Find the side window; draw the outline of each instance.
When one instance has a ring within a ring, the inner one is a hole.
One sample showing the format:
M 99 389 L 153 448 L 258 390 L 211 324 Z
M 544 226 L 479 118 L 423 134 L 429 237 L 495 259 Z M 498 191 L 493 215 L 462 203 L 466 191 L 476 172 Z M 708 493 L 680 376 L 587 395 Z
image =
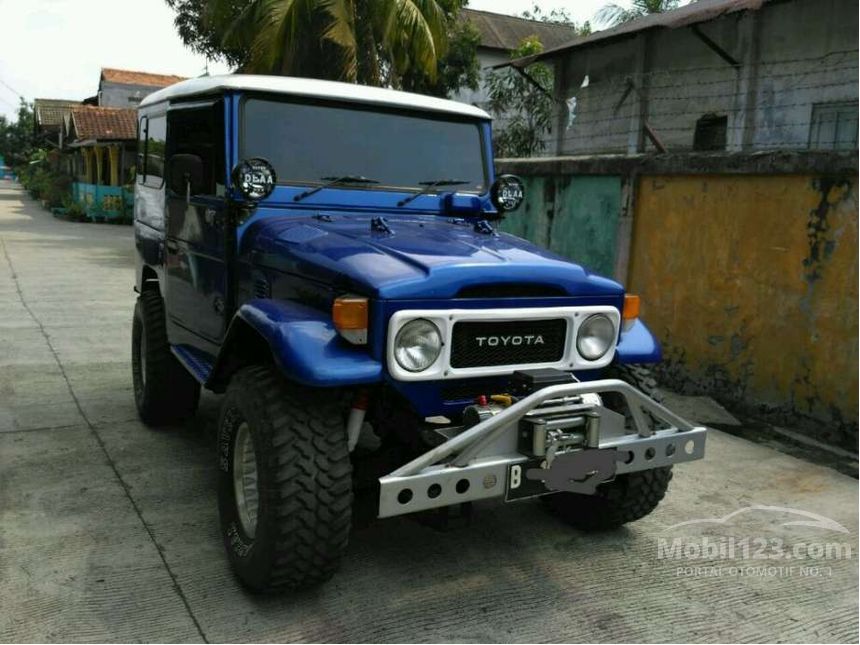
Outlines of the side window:
M 223 195 L 225 182 L 224 135 L 224 121 L 223 102 L 219 101 L 207 106 L 190 108 L 174 109 L 168 113 L 168 127 L 170 142 L 168 154 L 191 154 L 200 157 L 203 166 L 204 194 L 215 195 Z
M 144 171 L 145 177 L 144 183 L 151 187 L 159 187 L 163 184 L 166 141 L 166 117 L 162 115 L 147 118 L 147 133 L 145 149 Z
M 138 128 L 137 153 L 136 160 L 136 170 L 137 182 L 143 184 L 145 177 L 145 162 L 146 138 L 148 123 L 148 117 L 144 116 L 139 119 Z

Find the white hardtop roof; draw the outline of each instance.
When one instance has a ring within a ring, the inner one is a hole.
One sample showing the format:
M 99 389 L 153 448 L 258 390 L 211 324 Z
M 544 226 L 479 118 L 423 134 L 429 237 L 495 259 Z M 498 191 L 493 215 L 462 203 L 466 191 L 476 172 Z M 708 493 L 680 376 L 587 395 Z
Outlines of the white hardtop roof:
M 139 104 L 143 107 L 164 101 L 215 93 L 226 90 L 253 91 L 348 101 L 454 114 L 483 119 L 491 118 L 484 110 L 469 104 L 418 94 L 362 85 L 314 79 L 277 76 L 232 74 L 228 75 L 200 77 L 176 83 L 149 95 Z

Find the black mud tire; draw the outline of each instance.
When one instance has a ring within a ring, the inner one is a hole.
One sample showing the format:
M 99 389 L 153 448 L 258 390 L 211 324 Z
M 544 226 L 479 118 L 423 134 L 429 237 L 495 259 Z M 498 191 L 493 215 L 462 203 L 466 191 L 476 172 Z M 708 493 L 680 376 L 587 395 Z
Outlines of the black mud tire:
M 605 369 L 604 378 L 618 379 L 626 382 L 632 385 L 656 401 L 662 403 L 664 398 L 656 379 L 648 366 L 644 364 L 614 364 Z M 612 403 L 606 403 L 611 407 Z
M 132 364 L 134 397 L 139 416 L 146 425 L 155 426 L 178 424 L 195 414 L 199 400 L 200 385 L 171 352 L 167 337 L 164 306 L 160 293 L 156 290 L 147 290 L 140 295 L 135 306 L 132 331 Z
M 673 475 L 671 466 L 616 476 L 614 480 L 598 487 L 595 496 L 561 492 L 543 498 L 552 511 L 566 523 L 580 530 L 593 531 L 604 531 L 614 529 L 647 516 L 657 507 L 665 495 Z M 606 371 L 603 377 L 623 380 L 657 401 L 662 403 L 663 399 L 656 380 L 646 365 L 631 364 L 627 365 L 612 365 Z M 632 421 L 619 395 L 618 401 L 606 395 L 603 400 L 608 407 L 624 414 L 632 425 Z
M 218 491 L 221 532 L 230 563 L 240 582 L 252 592 L 263 593 L 312 587 L 329 579 L 339 566 L 349 538 L 353 500 L 352 471 L 341 400 L 334 392 L 312 390 L 290 384 L 270 366 L 250 366 L 232 376 L 222 407 L 218 431 Z M 240 518 L 234 474 L 237 435 L 244 424 L 253 446 L 258 496 L 255 527 L 251 536 Z

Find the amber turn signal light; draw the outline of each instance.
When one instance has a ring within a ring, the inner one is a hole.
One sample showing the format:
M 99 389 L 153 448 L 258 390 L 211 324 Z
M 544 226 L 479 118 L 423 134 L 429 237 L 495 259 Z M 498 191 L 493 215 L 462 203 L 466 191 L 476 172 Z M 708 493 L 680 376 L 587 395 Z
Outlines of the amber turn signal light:
M 623 312 L 623 319 L 626 321 L 635 319 L 639 317 L 640 309 L 640 297 L 637 295 L 626 294 L 624 299 Z
M 366 344 L 367 340 L 368 316 L 368 298 L 356 296 L 343 296 L 335 299 L 332 309 L 332 316 L 334 324 L 340 335 L 353 344 Z

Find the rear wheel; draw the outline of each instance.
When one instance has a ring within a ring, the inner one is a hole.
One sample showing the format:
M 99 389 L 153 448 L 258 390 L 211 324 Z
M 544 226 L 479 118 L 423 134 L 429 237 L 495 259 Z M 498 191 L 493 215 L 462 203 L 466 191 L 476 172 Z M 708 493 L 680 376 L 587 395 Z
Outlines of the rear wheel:
M 241 370 L 232 378 L 224 400 L 219 425 L 219 505 L 222 535 L 231 565 L 242 584 L 256 593 L 306 587 L 326 581 L 337 568 L 347 545 L 351 521 L 352 497 L 352 470 L 340 397 L 288 384 L 271 366 L 253 366 Z
M 583 530 L 609 530 L 645 517 L 657 507 L 665 495 L 672 477 L 672 468 L 671 466 L 615 476 L 614 480 L 598 486 L 595 495 L 586 495 L 564 492 L 549 495 L 543 498 L 549 507 L 564 521 L 574 527 Z M 624 380 L 660 403 L 663 398 L 649 369 L 643 365 L 614 365 L 607 370 L 605 377 Z M 625 415 L 628 420 L 629 429 L 633 431 L 632 420 L 620 395 L 609 394 L 603 397 L 607 407 Z M 657 424 L 649 415 L 645 415 L 652 424 Z
M 132 371 L 135 401 L 139 416 L 148 425 L 166 425 L 181 422 L 194 414 L 197 408 L 200 392 L 200 385 L 180 363 L 172 353 L 167 338 L 163 301 L 159 292 L 155 290 L 143 291 L 135 306 L 132 331 Z

